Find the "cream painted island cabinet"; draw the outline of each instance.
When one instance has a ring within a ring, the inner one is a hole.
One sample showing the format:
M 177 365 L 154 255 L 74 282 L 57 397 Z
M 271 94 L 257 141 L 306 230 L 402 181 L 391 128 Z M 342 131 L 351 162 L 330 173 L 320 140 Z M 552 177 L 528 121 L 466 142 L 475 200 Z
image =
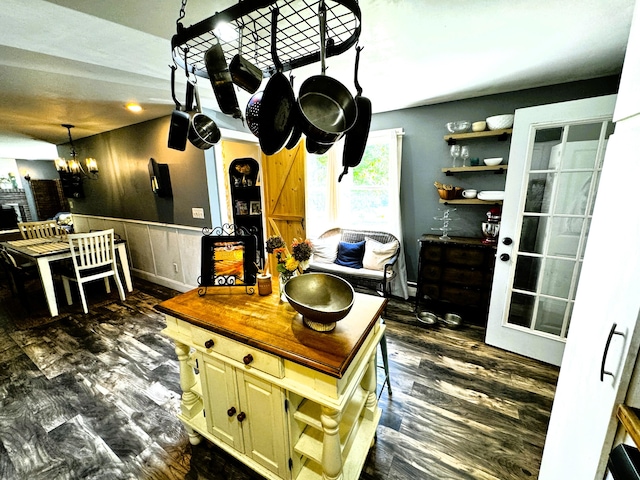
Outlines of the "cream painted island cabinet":
M 268 479 L 336 479 L 349 480 L 358 478 L 373 442 L 381 413 L 376 396 L 376 351 L 385 329 L 379 318 L 388 300 L 380 297 L 356 293 L 353 308 L 331 333 L 316 332 L 303 325 L 301 317 L 275 293 L 268 296 L 250 295 L 212 287 L 204 296 L 193 290 L 163 302 L 155 307 L 166 315 L 167 326 L 163 333 L 174 340 L 180 367 L 180 381 L 183 392 L 179 417 L 186 428 L 192 445 L 205 438 Z

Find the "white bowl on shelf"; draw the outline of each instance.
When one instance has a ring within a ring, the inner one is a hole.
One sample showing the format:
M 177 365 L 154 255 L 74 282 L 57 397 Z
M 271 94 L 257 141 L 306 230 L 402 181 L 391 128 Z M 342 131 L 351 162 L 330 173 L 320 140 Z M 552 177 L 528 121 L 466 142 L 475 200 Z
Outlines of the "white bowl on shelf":
M 493 158 L 486 158 L 483 160 L 486 166 L 496 166 L 502 163 L 503 159 L 503 157 L 497 157 Z
M 511 128 L 513 126 L 514 118 L 514 114 L 503 114 L 486 118 L 487 125 L 490 130 L 498 130 Z

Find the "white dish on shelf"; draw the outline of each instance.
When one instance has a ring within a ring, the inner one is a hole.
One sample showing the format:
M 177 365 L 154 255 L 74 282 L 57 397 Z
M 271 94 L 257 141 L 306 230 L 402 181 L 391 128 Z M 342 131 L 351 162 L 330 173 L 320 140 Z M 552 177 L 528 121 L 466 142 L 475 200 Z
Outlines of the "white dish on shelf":
M 496 166 L 502 163 L 503 159 L 503 157 L 496 157 L 492 158 L 486 158 L 482 161 L 488 166 Z
M 477 197 L 478 199 L 488 201 L 495 201 L 504 200 L 504 191 L 480 191 L 482 192 L 478 192 Z

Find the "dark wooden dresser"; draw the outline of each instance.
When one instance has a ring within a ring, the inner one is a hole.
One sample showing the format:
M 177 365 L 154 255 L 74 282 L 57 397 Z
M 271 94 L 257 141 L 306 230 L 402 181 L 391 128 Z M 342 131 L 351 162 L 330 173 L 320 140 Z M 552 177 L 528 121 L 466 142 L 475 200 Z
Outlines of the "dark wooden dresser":
M 485 245 L 480 238 L 451 237 L 447 240 L 440 240 L 439 236 L 425 234 L 419 239 L 420 245 L 416 298 L 416 311 L 420 311 L 421 304 L 424 304 L 424 309 L 431 310 L 441 315 L 448 313 L 457 313 L 463 316 L 463 321 L 486 326 L 487 315 L 495 261 L 496 247 L 492 245 Z

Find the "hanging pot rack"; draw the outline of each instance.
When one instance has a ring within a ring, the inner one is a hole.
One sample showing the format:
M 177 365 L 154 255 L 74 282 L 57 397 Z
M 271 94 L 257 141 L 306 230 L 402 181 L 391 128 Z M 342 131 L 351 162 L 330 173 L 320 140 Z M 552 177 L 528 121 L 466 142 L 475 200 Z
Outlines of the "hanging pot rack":
M 238 51 L 239 38 L 229 42 L 215 36 L 214 31 L 221 23 L 226 22 L 243 35 L 242 48 L 242 55 L 253 63 L 268 77 L 275 73 L 270 48 L 271 10 L 277 6 L 280 11 L 281 19 L 278 24 L 278 55 L 283 65 L 283 70 L 287 71 L 320 61 L 318 9 L 319 0 L 241 0 L 240 2 L 193 25 L 185 27 L 178 21 L 176 34 L 171 38 L 172 54 L 175 64 L 200 77 L 209 78 L 205 65 L 204 58 L 206 51 L 219 40 L 228 63 Z M 357 42 L 361 31 L 361 10 L 356 0 L 324 0 L 327 8 L 327 38 L 326 57 L 342 54 Z

